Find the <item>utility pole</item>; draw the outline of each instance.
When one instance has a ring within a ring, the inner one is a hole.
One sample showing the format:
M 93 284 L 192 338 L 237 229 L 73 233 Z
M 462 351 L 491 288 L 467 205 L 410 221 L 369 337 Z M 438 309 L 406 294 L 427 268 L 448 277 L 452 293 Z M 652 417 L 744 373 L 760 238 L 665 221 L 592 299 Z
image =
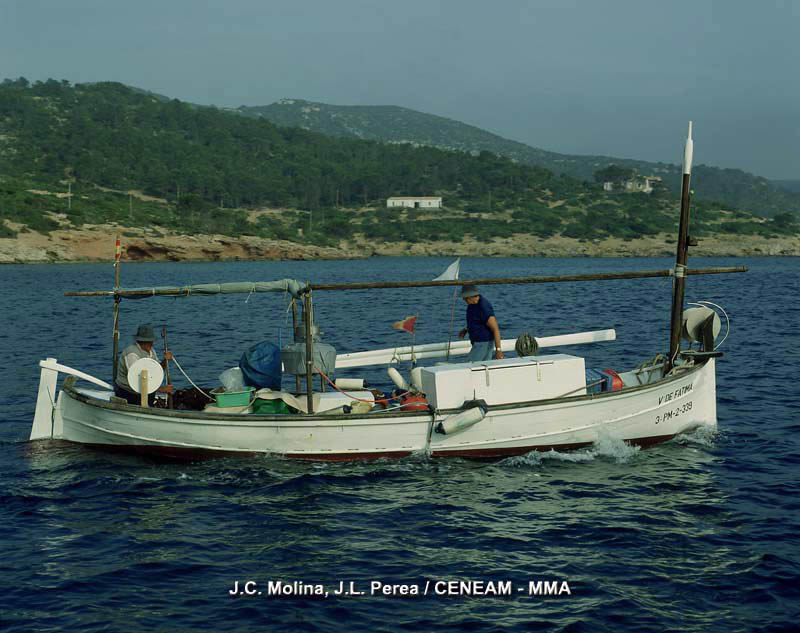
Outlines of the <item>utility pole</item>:
M 71 196 L 72 198 L 71 189 L 71 182 L 68 182 L 68 211 L 71 211 Z

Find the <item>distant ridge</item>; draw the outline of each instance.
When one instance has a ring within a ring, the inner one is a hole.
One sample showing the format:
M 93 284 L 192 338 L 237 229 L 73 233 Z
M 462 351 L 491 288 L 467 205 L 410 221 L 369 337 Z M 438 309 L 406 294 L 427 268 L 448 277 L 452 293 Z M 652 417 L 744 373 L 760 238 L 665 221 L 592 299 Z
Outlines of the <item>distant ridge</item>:
M 680 185 L 680 167 L 674 164 L 599 156 L 561 154 L 529 146 L 454 120 L 397 106 L 338 106 L 298 99 L 282 99 L 270 105 L 235 108 L 236 112 L 249 117 L 266 119 L 282 127 L 298 127 L 332 136 L 355 138 L 393 143 L 404 143 L 477 153 L 488 151 L 525 163 L 544 167 L 558 174 L 564 173 L 580 180 L 592 181 L 594 172 L 612 164 L 635 169 L 642 175 L 660 176 L 673 193 L 678 194 Z M 703 165 L 696 165 L 692 180 L 698 184 L 698 198 L 719 201 L 731 207 L 743 209 L 768 217 L 786 211 L 800 213 L 800 181 L 783 181 L 779 184 L 738 169 L 725 169 Z
M 300 242 L 307 246 L 334 248 L 361 243 L 364 254 L 450 253 L 492 255 L 580 253 L 607 254 L 661 254 L 675 241 L 677 200 L 657 182 L 651 193 L 608 191 L 598 182 L 585 182 L 488 151 L 448 151 L 409 139 L 406 130 L 393 143 L 343 138 L 274 123 L 211 106 L 192 105 L 111 82 L 72 85 L 66 80 L 29 81 L 22 78 L 0 81 L 0 248 L 0 261 L 27 261 L 58 258 L 52 238 L 42 252 L 40 237 L 71 230 L 66 239 L 82 240 L 83 226 L 102 226 L 105 234 L 122 227 L 151 234 L 133 257 L 223 257 L 228 250 L 237 257 L 257 257 L 276 242 Z M 729 252 L 727 244 L 764 254 L 796 254 L 800 224 L 792 214 L 784 211 L 767 220 L 722 204 L 697 199 L 692 206 L 692 236 L 721 243 L 705 253 Z M 429 142 L 465 131 L 485 136 L 483 131 L 442 119 L 453 128 L 443 132 L 440 119 L 396 107 L 378 109 L 394 130 L 410 116 L 429 124 Z M 396 196 L 441 196 L 447 201 L 441 209 L 387 209 L 386 198 Z M 225 236 L 223 249 L 208 242 L 192 255 L 165 235 Z M 631 176 L 624 169 L 610 168 L 602 177 L 619 182 Z M 323 108 L 301 104 L 301 113 L 318 117 Z M 29 231 L 40 235 L 20 250 L 21 237 Z M 344 122 L 351 134 L 367 134 L 350 119 Z M 41 256 L 25 255 L 27 247 L 39 250 Z M 628 247 L 632 240 L 641 240 L 637 250 Z M 274 254 L 282 258 L 288 253 L 278 248 Z
M 773 180 L 772 183 L 776 186 L 782 189 L 789 191 L 796 192 L 800 192 L 800 180 Z

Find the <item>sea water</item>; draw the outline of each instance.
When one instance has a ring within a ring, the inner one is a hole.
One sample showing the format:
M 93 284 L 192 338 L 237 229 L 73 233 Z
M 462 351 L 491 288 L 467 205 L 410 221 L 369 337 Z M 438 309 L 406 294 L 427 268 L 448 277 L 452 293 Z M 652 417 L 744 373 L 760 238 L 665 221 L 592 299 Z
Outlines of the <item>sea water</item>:
M 537 453 L 490 462 L 413 457 L 364 463 L 306 463 L 271 457 L 179 463 L 103 452 L 65 443 L 28 442 L 38 383 L 38 360 L 48 357 L 108 380 L 111 372 L 112 299 L 63 297 L 64 290 L 110 289 L 114 275 L 110 264 L 5 266 L 0 269 L 0 376 L 0 631 L 454 631 L 762 631 L 795 631 L 800 610 L 800 416 L 798 408 L 800 305 L 796 258 L 694 258 L 691 266 L 749 266 L 746 274 L 689 277 L 686 300 L 710 300 L 725 307 L 732 327 L 717 368 L 719 433 L 696 432 L 643 451 L 608 436 L 582 451 Z M 627 370 L 667 348 L 670 279 L 484 287 L 505 338 L 616 328 L 618 341 L 559 350 L 586 356 L 587 366 Z M 212 386 L 252 343 L 267 339 L 283 345 L 292 337 L 291 313 L 282 294 L 123 300 L 121 312 L 122 345 L 143 321 L 167 328 L 171 350 L 193 382 Z M 393 322 L 417 314 L 416 343 L 440 342 L 462 327 L 464 304 L 447 288 L 313 293 L 323 340 L 343 352 L 411 344 L 410 335 L 391 328 Z M 121 283 L 127 287 L 284 278 L 328 282 L 433 279 L 453 258 L 374 258 L 342 262 L 125 263 Z M 670 259 L 592 259 L 464 258 L 461 278 L 669 269 Z M 350 369 L 342 375 L 389 386 L 385 367 Z M 180 388 L 189 384 L 173 367 L 173 380 Z

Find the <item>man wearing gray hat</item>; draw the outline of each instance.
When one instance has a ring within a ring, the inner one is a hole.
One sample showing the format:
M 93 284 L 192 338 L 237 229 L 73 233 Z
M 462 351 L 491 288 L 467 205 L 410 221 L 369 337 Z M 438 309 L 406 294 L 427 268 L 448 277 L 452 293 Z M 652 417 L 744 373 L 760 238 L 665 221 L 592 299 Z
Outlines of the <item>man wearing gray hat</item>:
M 141 324 L 134 336 L 134 343 L 125 348 L 119 357 L 114 387 L 115 395 L 125 399 L 131 404 L 140 405 L 140 395 L 134 392 L 127 380 L 128 370 L 140 358 L 150 358 L 158 362 L 158 358 L 153 348 L 155 338 L 153 328 L 150 324 Z M 157 392 L 168 393 L 173 393 L 173 385 L 168 384 L 158 388 Z M 160 365 L 165 366 L 168 361 L 172 359 L 172 352 L 166 351 L 164 360 Z M 155 399 L 155 395 L 151 394 L 148 399 L 151 407 Z
M 468 356 L 468 362 L 472 362 L 505 358 L 501 348 L 501 337 L 498 323 L 496 319 L 492 305 L 480 293 L 477 287 L 473 285 L 464 285 L 460 294 L 467 304 L 466 316 L 467 326 L 459 332 L 459 338 L 463 338 L 468 333 L 472 346 Z

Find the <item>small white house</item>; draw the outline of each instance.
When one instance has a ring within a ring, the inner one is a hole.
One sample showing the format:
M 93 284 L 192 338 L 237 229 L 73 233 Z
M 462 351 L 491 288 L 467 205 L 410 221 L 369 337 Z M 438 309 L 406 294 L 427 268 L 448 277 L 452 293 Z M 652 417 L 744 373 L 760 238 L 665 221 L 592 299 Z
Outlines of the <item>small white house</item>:
M 442 208 L 442 198 L 429 196 L 427 197 L 408 197 L 403 196 L 399 197 L 388 197 L 386 205 L 388 208 L 395 207 L 416 208 L 427 209 Z
M 619 186 L 628 192 L 640 192 L 648 194 L 652 193 L 653 189 L 653 184 L 658 182 L 660 183 L 662 179 L 659 177 L 647 177 L 641 178 L 637 176 L 631 179 L 624 181 Z M 615 183 L 608 181 L 603 184 L 604 191 L 614 191 L 615 187 Z

